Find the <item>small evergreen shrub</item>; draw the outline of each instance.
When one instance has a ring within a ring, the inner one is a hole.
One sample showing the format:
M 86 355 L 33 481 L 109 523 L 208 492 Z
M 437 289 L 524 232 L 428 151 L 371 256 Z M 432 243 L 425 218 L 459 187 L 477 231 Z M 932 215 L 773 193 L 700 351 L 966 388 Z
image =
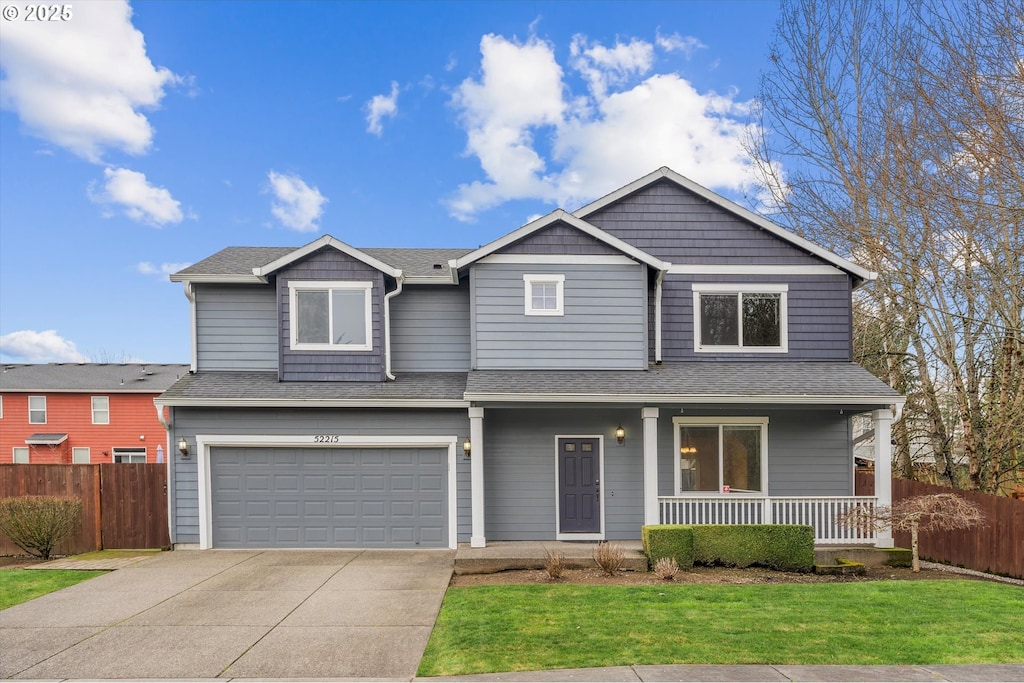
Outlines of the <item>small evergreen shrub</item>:
M 47 496 L 24 496 L 20 497 L 0 499 L 0 531 L 4 534 L 16 545 L 32 555 L 48 560 L 58 543 L 76 531 L 81 524 L 82 514 L 82 502 L 76 498 Z
M 642 539 L 644 552 L 647 556 L 652 567 L 662 558 L 673 558 L 680 569 L 688 569 L 694 565 L 694 544 L 693 527 L 688 525 L 650 525 L 642 527 Z
M 619 569 L 625 557 L 625 551 L 619 544 L 601 541 L 595 547 L 593 553 L 594 560 L 606 575 L 613 576 Z
M 699 564 L 744 567 L 758 565 L 781 571 L 811 572 L 814 564 L 814 539 L 812 527 L 803 525 L 696 525 L 692 526 L 695 560 Z

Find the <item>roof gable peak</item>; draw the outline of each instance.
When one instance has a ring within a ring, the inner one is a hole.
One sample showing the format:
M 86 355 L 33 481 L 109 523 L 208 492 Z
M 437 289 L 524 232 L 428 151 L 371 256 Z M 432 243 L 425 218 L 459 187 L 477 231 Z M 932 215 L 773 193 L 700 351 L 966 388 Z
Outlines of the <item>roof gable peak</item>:
M 391 266 L 359 249 L 347 244 L 328 234 L 321 237 L 267 264 L 253 268 L 253 274 L 260 278 L 265 278 L 291 264 L 301 260 L 323 248 L 331 248 L 341 252 L 389 276 L 398 278 L 402 275 L 402 271 Z

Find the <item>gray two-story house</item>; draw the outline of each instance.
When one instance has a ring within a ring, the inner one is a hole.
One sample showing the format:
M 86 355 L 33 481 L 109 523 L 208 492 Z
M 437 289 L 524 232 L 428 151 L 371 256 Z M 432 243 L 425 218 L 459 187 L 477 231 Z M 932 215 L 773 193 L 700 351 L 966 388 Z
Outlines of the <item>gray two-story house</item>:
M 852 506 L 890 502 L 890 426 L 904 399 L 852 361 L 852 293 L 876 275 L 663 168 L 570 214 L 559 209 L 477 249 L 358 249 L 327 235 L 299 248 L 229 247 L 175 274 L 191 304 L 192 370 L 156 401 L 169 408 L 168 431 L 172 541 L 178 545 L 210 547 L 483 547 L 488 541 L 638 539 L 644 523 L 805 523 L 814 525 L 818 543 L 892 543 L 890 534 L 836 528 L 835 514 Z M 854 497 L 851 417 L 870 412 L 875 432 L 876 498 Z

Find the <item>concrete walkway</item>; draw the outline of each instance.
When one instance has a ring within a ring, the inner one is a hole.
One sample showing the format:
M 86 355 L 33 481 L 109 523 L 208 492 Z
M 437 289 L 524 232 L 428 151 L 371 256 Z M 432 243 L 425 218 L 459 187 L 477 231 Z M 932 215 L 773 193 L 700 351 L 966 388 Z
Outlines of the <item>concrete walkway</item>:
M 0 612 L 0 678 L 77 679 L 343 678 L 366 677 L 409 680 L 414 676 L 451 575 L 455 551 L 172 551 Z

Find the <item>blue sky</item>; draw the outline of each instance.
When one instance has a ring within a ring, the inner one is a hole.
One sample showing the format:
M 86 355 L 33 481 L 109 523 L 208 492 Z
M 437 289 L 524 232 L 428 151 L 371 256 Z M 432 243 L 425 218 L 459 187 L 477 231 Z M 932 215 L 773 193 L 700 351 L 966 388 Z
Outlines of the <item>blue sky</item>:
M 166 280 L 169 273 L 229 246 L 301 246 L 327 233 L 358 247 L 405 246 L 476 247 L 558 207 L 571 210 L 663 165 L 744 204 L 756 206 L 760 193 L 741 141 L 753 126 L 750 114 L 778 10 L 775 2 L 180 2 L 70 1 L 67 21 L 25 21 L 29 3 L 4 0 L 18 15 L 0 20 L 0 357 L 5 362 L 188 362 L 188 306 L 180 285 Z

